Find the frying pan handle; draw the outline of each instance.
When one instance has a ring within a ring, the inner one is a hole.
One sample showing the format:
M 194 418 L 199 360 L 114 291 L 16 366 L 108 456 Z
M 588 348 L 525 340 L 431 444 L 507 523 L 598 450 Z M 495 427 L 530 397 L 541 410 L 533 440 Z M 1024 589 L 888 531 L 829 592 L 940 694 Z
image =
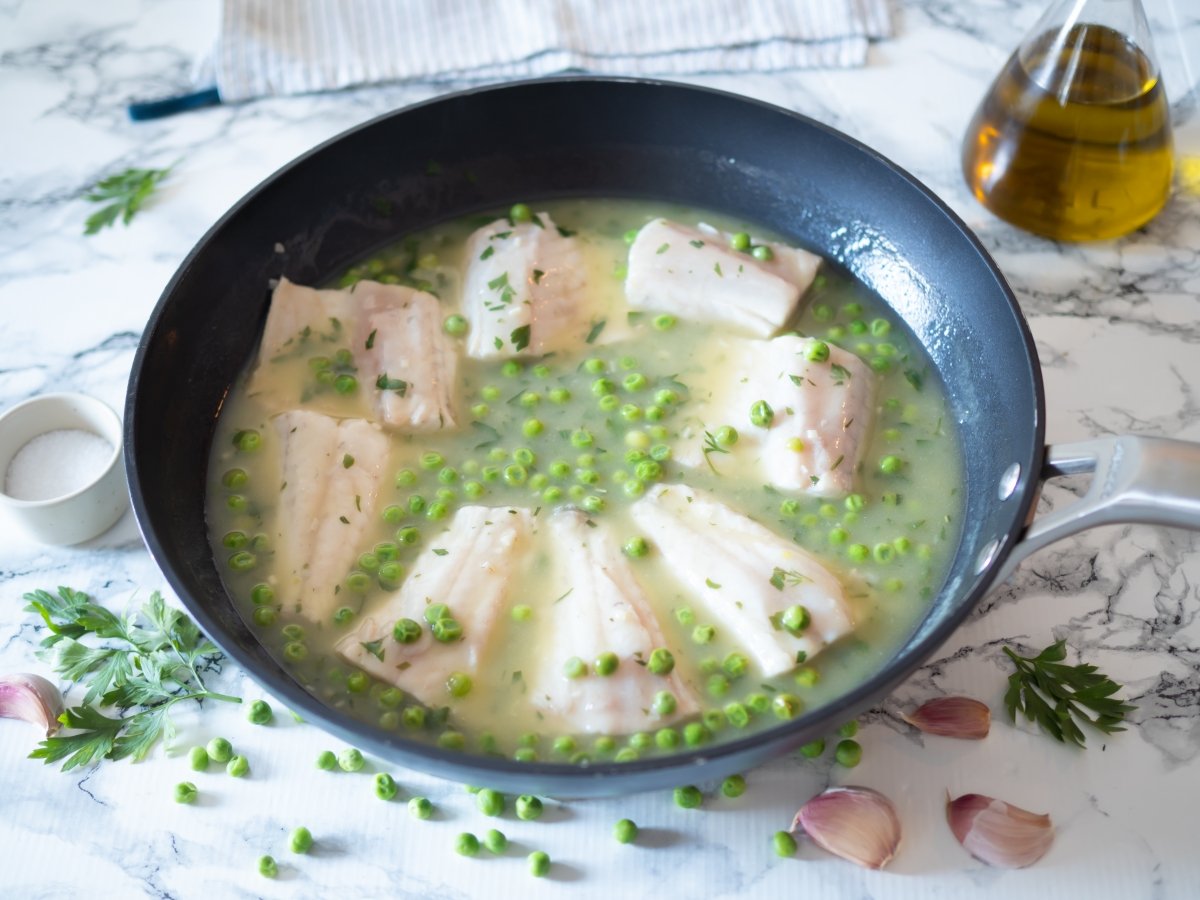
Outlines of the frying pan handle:
M 1085 495 L 1073 504 L 1029 523 L 998 572 L 998 582 L 1007 578 L 1022 560 L 1044 547 L 1070 535 L 1097 526 L 1116 523 L 1144 523 L 1200 530 L 1200 443 L 1153 437 L 1116 436 L 1069 444 L 1048 446 L 1041 479 L 1093 472 L 1094 477 Z

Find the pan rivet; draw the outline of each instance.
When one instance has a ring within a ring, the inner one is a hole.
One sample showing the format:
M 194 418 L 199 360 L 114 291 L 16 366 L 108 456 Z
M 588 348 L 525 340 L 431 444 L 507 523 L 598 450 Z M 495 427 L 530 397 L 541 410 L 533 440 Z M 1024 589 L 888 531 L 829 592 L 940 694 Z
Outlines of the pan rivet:
M 993 560 L 999 547 L 999 541 L 996 539 L 991 539 L 981 550 L 978 556 L 975 569 L 976 575 L 986 570 Z
M 1011 496 L 1015 490 L 1021 474 L 1021 467 L 1019 463 L 1014 463 L 1009 466 L 1001 477 L 999 484 L 998 495 L 1000 500 L 1006 500 Z

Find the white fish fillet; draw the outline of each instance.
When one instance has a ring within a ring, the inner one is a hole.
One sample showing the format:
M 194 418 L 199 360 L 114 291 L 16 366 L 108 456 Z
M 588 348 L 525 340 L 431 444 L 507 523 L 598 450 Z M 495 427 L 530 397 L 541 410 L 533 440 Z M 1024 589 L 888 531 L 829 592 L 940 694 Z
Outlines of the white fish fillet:
M 282 277 L 273 292 L 259 352 L 259 368 L 279 356 L 309 347 L 311 354 L 325 353 L 350 343 L 355 318 L 356 304 L 349 292 L 338 290 L 320 290 L 295 284 Z
M 536 217 L 541 224 L 527 223 L 514 225 L 504 218 L 476 230 L 467 241 L 462 310 L 470 323 L 466 349 L 470 356 L 483 359 L 504 358 L 521 354 L 539 355 L 580 343 L 589 327 L 584 294 L 586 283 L 583 263 L 575 238 L 562 236 L 548 214 L 542 211 Z
M 280 450 L 281 488 L 273 538 L 280 583 L 276 589 L 285 604 L 295 604 L 298 611 L 313 622 L 327 623 L 340 602 L 337 589 L 352 568 L 368 528 L 372 524 L 388 460 L 389 442 L 380 430 L 366 421 L 355 419 L 338 420 L 311 411 L 295 410 L 274 417 L 273 422 Z
M 475 676 L 493 648 L 497 618 L 506 606 L 511 579 L 520 568 L 529 540 L 533 521 L 529 510 L 470 506 L 459 508 L 445 534 L 436 539 L 436 549 L 448 551 L 438 555 L 431 546 L 421 554 L 407 580 L 380 605 L 370 611 L 356 630 L 338 643 L 336 649 L 348 661 L 397 686 L 431 706 L 442 706 L 450 699 L 445 686 L 450 673 L 460 672 Z M 445 645 L 433 639 L 423 614 L 430 603 L 444 603 L 463 628 L 461 640 Z M 392 635 L 393 625 L 400 618 L 411 618 L 422 625 L 421 638 L 409 645 L 396 642 Z M 381 659 L 362 645 L 377 641 Z
M 700 711 L 697 697 L 674 671 L 667 678 L 650 673 L 643 664 L 655 648 L 666 646 L 661 628 L 629 564 L 606 528 L 587 526 L 587 516 L 568 509 L 552 516 L 549 529 L 556 555 L 570 591 L 546 610 L 550 630 L 542 635 L 543 652 L 530 690 L 531 703 L 558 719 L 559 726 L 580 733 L 626 734 L 659 727 L 664 723 Z M 655 693 L 669 690 L 678 701 L 674 714 L 660 717 L 652 709 Z M 604 652 L 614 652 L 620 661 L 615 673 L 605 677 L 595 673 L 592 662 Z M 589 663 L 588 675 L 572 679 L 564 674 L 565 663 L 573 656 Z
M 625 289 L 629 306 L 636 310 L 670 313 L 684 319 L 730 325 L 749 335 L 768 337 L 782 327 L 815 277 L 822 258 L 803 250 L 776 243 L 765 244 L 772 249 L 773 259 L 765 263 L 730 247 L 728 237 L 712 229 L 696 230 L 661 218 L 643 225 L 630 249 Z
M 374 404 L 379 420 L 385 427 L 406 432 L 423 432 L 454 428 L 456 424 L 456 406 L 458 351 L 450 337 L 442 331 L 443 315 L 437 297 L 408 287 L 361 281 L 351 291 L 358 315 L 354 350 L 359 371 L 360 389 L 373 392 Z M 376 382 L 382 375 L 404 382 L 403 390 L 380 387 Z
M 853 490 L 856 471 L 867 442 L 874 414 L 876 379 L 869 367 L 856 355 L 829 344 L 829 359 L 817 363 L 806 358 L 816 339 L 785 335 L 766 341 L 719 337 L 705 354 L 720 361 L 725 370 L 741 375 L 715 386 L 711 398 L 698 398 L 681 432 L 683 442 L 675 454 L 679 462 L 693 466 L 707 465 L 702 452 L 704 433 L 727 423 L 736 427 L 741 437 L 731 452 L 758 465 L 762 478 L 777 488 L 805 492 L 817 496 L 841 496 Z M 769 429 L 750 424 L 749 411 L 757 400 L 766 400 L 775 414 Z M 722 457 L 711 457 L 718 469 Z
M 722 630 L 740 644 L 767 678 L 795 668 L 797 652 L 804 651 L 809 658 L 853 629 L 853 617 L 838 579 L 802 549 L 714 499 L 711 495 L 678 484 L 656 486 L 631 507 L 632 516 L 648 539 L 653 541 L 692 600 Z M 797 636 L 774 625 L 770 619 L 798 603 L 810 611 L 811 625 Z

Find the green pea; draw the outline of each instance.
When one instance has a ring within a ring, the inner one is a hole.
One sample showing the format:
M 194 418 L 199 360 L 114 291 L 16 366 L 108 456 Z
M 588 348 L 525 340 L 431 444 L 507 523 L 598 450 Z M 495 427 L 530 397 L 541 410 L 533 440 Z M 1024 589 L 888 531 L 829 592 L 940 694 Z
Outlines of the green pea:
M 523 203 L 517 203 L 512 206 L 509 213 L 509 216 L 515 224 L 532 222 L 533 214 L 529 206 Z
M 684 607 L 676 610 L 674 614 L 677 621 L 684 626 L 693 625 L 695 617 L 693 611 L 689 608 Z
M 430 629 L 432 635 L 434 639 L 441 643 L 450 643 L 459 640 L 462 636 L 463 630 L 461 624 L 456 620 L 452 618 L 442 618 L 431 624 Z
M 849 538 L 849 531 L 839 526 L 829 530 L 828 539 L 831 544 L 839 545 L 845 543 Z
M 466 696 L 471 690 L 473 686 L 473 682 L 468 674 L 461 672 L 453 672 L 447 677 L 446 684 L 446 690 L 452 697 L 459 698 Z
M 392 776 L 387 773 L 377 773 L 374 779 L 374 790 L 377 797 L 382 800 L 386 801 L 390 801 L 396 797 L 399 789 L 397 784 Z
M 889 543 L 879 543 L 874 546 L 872 553 L 876 562 L 883 564 L 891 562 L 895 554 L 895 548 Z
M 738 729 L 745 728 L 750 722 L 750 713 L 741 703 L 735 702 L 731 702 L 725 706 L 723 712 L 728 723 Z
M 659 647 L 653 650 L 650 655 L 647 662 L 647 669 L 651 672 L 658 675 L 668 675 L 673 670 L 675 663 L 673 655 L 668 649 Z
M 478 854 L 480 847 L 480 842 L 476 836 L 467 832 L 458 834 L 455 844 L 455 850 L 459 855 L 473 857 Z
M 730 425 L 725 425 L 718 428 L 714 433 L 714 440 L 719 447 L 730 447 L 738 443 L 739 435 L 736 429 Z
M 529 854 L 527 858 L 530 874 L 536 877 L 545 877 L 549 873 L 551 866 L 551 861 L 549 855 L 543 851 L 534 851 Z
M 672 455 L 671 448 L 664 444 L 656 444 L 651 447 L 649 453 L 651 459 L 657 462 L 661 463 L 670 459 Z
M 513 607 L 510 614 L 513 621 L 518 622 L 525 622 L 531 620 L 533 616 L 533 611 L 531 607 L 525 604 L 521 604 Z
M 684 742 L 687 746 L 692 747 L 700 746 L 706 743 L 710 740 L 711 736 L 710 732 L 706 725 L 700 722 L 690 722 L 683 727 L 683 736 Z
M 848 327 L 851 334 L 860 335 L 865 334 L 868 330 L 867 324 L 861 320 L 857 319 L 851 322 L 850 322 Z
M 817 739 L 801 746 L 799 752 L 806 758 L 812 759 L 820 757 L 824 752 L 826 747 L 826 743 L 824 739 Z
M 815 686 L 820 680 L 820 672 L 811 666 L 807 666 L 798 669 L 793 677 L 794 683 L 801 687 L 809 688 Z
M 679 402 L 679 396 L 674 390 L 664 388 L 655 392 L 654 399 L 654 403 L 661 407 L 667 407 Z
M 209 763 L 209 756 L 205 747 L 199 746 L 193 746 L 189 752 L 189 764 L 192 769 L 196 771 L 205 771 Z
M 777 856 L 785 858 L 791 857 L 795 855 L 797 848 L 797 844 L 793 836 L 786 831 L 776 831 L 772 838 L 772 846 Z
M 270 604 L 275 601 L 275 593 L 273 589 L 270 585 L 263 583 L 259 583 L 252 588 L 250 596 L 253 604 L 256 606 L 262 606 Z
M 467 320 L 462 316 L 457 314 L 453 314 L 445 318 L 443 328 L 446 333 L 452 336 L 460 336 L 466 333 L 468 326 Z
M 365 572 L 357 571 L 353 571 L 347 577 L 345 581 L 346 588 L 355 593 L 362 593 L 369 589 L 371 584 L 371 580 Z
M 667 727 L 657 731 L 654 736 L 655 745 L 660 749 L 665 750 L 670 750 L 678 747 L 681 739 L 678 731 L 673 728 Z
M 625 481 L 622 485 L 622 489 L 625 494 L 632 498 L 640 497 L 645 492 L 645 484 L 635 479 Z
M 495 466 L 483 466 L 480 471 L 480 476 L 483 482 L 489 483 L 500 480 L 501 476 L 501 470 Z
M 540 818 L 543 813 L 543 803 L 538 797 L 530 795 L 520 795 L 516 800 L 514 806 L 516 814 L 520 819 L 528 821 Z
M 602 755 L 610 754 L 615 749 L 616 743 L 612 736 L 603 735 L 596 738 L 593 744 L 594 751 Z
M 667 314 L 660 314 L 652 320 L 653 327 L 660 331 L 666 331 L 672 329 L 675 325 L 677 320 L 673 315 Z
M 245 452 L 253 452 L 258 450 L 262 444 L 262 436 L 257 430 L 251 429 L 246 429 L 236 432 L 233 438 L 233 444 L 239 450 Z
M 799 699 L 791 694 L 785 693 L 781 693 L 776 695 L 771 701 L 771 708 L 777 718 L 787 720 L 795 717 L 802 710 L 803 705 Z
M 400 720 L 399 714 L 391 709 L 380 714 L 378 721 L 379 726 L 387 730 L 394 730 L 399 726 Z
M 640 420 L 642 417 L 642 409 L 636 405 L 627 403 L 620 406 L 620 413 L 623 419 L 631 422 Z
M 736 652 L 730 652 L 724 659 L 722 663 L 722 667 L 729 676 L 733 678 L 738 678 L 745 674 L 749 666 L 749 661 L 743 654 Z
M 766 245 L 756 245 L 751 252 L 752 256 L 757 260 L 763 262 L 769 262 L 774 259 L 774 253 L 770 247 Z
M 262 855 L 258 861 L 258 871 L 263 877 L 270 878 L 275 878 L 278 874 L 278 867 L 277 863 L 273 857 L 269 855 Z
M 593 469 L 575 469 L 575 480 L 582 484 L 591 485 L 598 483 L 600 480 L 600 473 Z
M 879 465 L 880 470 L 882 473 L 890 475 L 899 473 L 902 469 L 904 465 L 904 461 L 900 457 L 893 455 L 889 455 L 882 458 Z
M 522 426 L 522 431 L 525 436 L 530 437 L 534 437 L 541 434 L 545 428 L 544 424 L 540 419 L 534 418 L 526 419 Z
M 314 841 L 311 833 L 308 828 L 301 826 L 294 829 L 291 833 L 289 839 L 289 846 L 294 853 L 303 854 L 307 853 L 312 848 Z
M 261 698 L 252 702 L 249 706 L 247 712 L 247 719 L 252 723 L 258 725 L 265 725 L 271 722 L 273 718 L 273 711 L 269 703 Z
M 350 772 L 356 772 L 362 769 L 365 764 L 365 759 L 361 751 L 355 748 L 346 748 L 339 753 L 337 759 L 338 765 L 343 771 Z
M 426 714 L 424 708 L 419 706 L 409 706 L 402 710 L 401 715 L 401 721 L 404 726 L 411 730 L 415 730 L 424 727 L 426 720 Z
M 856 720 L 850 720 L 839 727 L 838 732 L 840 736 L 849 738 L 857 735 L 860 726 Z
M 625 390 L 631 392 L 638 392 L 644 390 L 648 385 L 648 379 L 643 373 L 631 373 L 623 378 L 622 384 Z
M 581 678 L 587 674 L 587 665 L 583 660 L 576 656 L 571 656 L 564 664 L 564 673 L 568 678 L 573 679 Z
M 222 478 L 222 482 L 225 487 L 233 489 L 237 489 L 246 485 L 249 479 L 249 475 L 244 469 L 238 468 L 231 468 L 225 472 Z
M 715 697 L 721 697 L 726 695 L 730 688 L 730 683 L 728 677 L 721 673 L 713 673 L 708 678 L 706 682 L 706 689 L 709 695 Z
M 257 557 L 253 554 L 247 551 L 242 550 L 234 553 L 228 559 L 228 566 L 235 571 L 242 572 L 248 571 L 254 568 L 257 564 Z
M 535 391 L 524 391 L 517 400 L 520 406 L 527 408 L 532 408 L 537 406 L 541 401 L 541 396 Z
M 317 768 L 328 771 L 334 769 L 337 765 L 337 757 L 332 751 L 326 750 L 318 754 L 316 761 Z
M 584 361 L 583 366 L 584 370 L 591 374 L 599 374 L 607 371 L 607 364 L 603 359 L 597 358 L 590 358 Z
M 614 382 L 607 378 L 602 377 L 594 380 L 591 386 L 591 390 L 594 395 L 599 396 L 612 395 L 616 390 L 616 386 Z
M 870 548 L 863 544 L 852 544 L 847 549 L 847 555 L 849 559 L 855 562 L 862 562 L 868 559 L 870 555 Z
M 384 688 L 379 694 L 378 701 L 382 707 L 393 709 L 399 707 L 404 698 L 404 694 L 399 688 L 393 687 Z
M 490 407 L 485 403 L 471 405 L 470 411 L 473 418 L 477 420 L 481 420 L 487 417 L 490 412 Z
M 334 390 L 338 393 L 344 395 L 350 394 L 356 390 L 358 386 L 357 379 L 352 375 L 344 373 L 336 376 L 333 383 Z
M 593 664 L 593 668 L 597 675 L 604 677 L 610 676 L 615 673 L 619 665 L 619 659 L 615 653 L 611 652 L 604 652 L 597 657 Z
M 780 620 L 783 627 L 793 634 L 797 634 L 805 630 L 811 622 L 811 617 L 807 608 L 798 603 L 787 608 L 783 613 Z
M 188 782 L 180 782 L 174 786 L 174 796 L 175 802 L 182 804 L 191 804 L 195 802 L 198 795 L 198 791 L 194 783 Z
M 646 407 L 644 414 L 647 421 L 652 421 L 656 422 L 661 420 L 666 415 L 666 411 L 661 407 L 657 405 L 651 405 Z
M 554 404 L 561 405 L 568 403 L 571 398 L 571 392 L 565 388 L 558 387 L 550 389 L 547 394 L 548 399 Z
M 828 344 L 822 341 L 814 341 L 808 348 L 805 355 L 807 360 L 815 362 L 823 362 L 829 359 L 830 353 L 830 349 Z
M 848 768 L 856 767 L 861 762 L 862 754 L 862 746 L 856 741 L 849 738 L 839 741 L 835 749 L 835 758 L 838 764 Z
M 891 332 L 891 324 L 888 320 L 881 318 L 876 318 L 870 322 L 870 332 L 875 336 L 885 336 Z
M 209 758 L 213 761 L 219 763 L 226 763 L 233 757 L 233 750 L 232 745 L 227 739 L 220 737 L 214 737 L 206 744 L 206 750 Z
M 441 733 L 437 740 L 437 746 L 443 749 L 457 751 L 461 751 L 465 749 L 466 743 L 465 737 L 462 733 L 452 730 L 447 730 Z
M 575 752 L 577 748 L 577 743 L 571 736 L 563 735 L 556 738 L 552 744 L 552 748 L 555 753 L 561 755 L 568 756 Z
M 427 503 L 425 499 L 420 495 L 413 495 L 408 498 L 407 504 L 409 512 L 413 514 L 420 514 L 426 509 Z
M 542 500 L 548 504 L 552 504 L 561 500 L 563 493 L 561 488 L 556 486 L 550 486 L 545 489 L 542 494 Z
M 482 845 L 492 853 L 498 855 L 504 853 L 508 846 L 508 839 L 503 833 L 496 829 L 489 829 L 484 835 L 482 839 Z
M 771 704 L 770 698 L 764 694 L 755 692 L 746 696 L 745 701 L 746 705 L 756 713 L 761 714 L 765 713 L 770 710 Z
M 773 420 L 774 412 L 771 406 L 764 400 L 760 400 L 751 405 L 749 416 L 750 420 L 753 425 L 764 428 L 769 428 Z
M 641 558 L 647 556 L 650 550 L 649 542 L 643 536 L 634 536 L 627 541 L 622 548 L 624 553 L 628 556 L 634 558 Z
M 501 365 L 500 370 L 502 376 L 510 378 L 516 377 L 522 372 L 523 368 L 521 364 L 515 360 L 509 360 Z
M 621 819 L 614 825 L 613 832 L 614 837 L 619 843 L 626 844 L 633 842 L 636 838 L 638 834 L 638 827 L 631 819 Z
M 577 429 L 571 433 L 570 440 L 572 445 L 578 448 L 592 447 L 594 443 L 594 438 L 590 431 L 586 429 Z
M 582 500 L 580 504 L 584 511 L 595 514 L 604 511 L 606 504 L 604 499 L 596 495 L 587 495 Z
M 702 804 L 703 796 L 699 789 L 692 785 L 688 785 L 675 788 L 673 792 L 673 799 L 677 806 L 686 809 L 693 809 L 697 808 Z
M 716 638 L 716 630 L 714 626 L 710 625 L 698 625 L 693 629 L 692 636 L 693 643 L 702 644 L 707 644 Z
M 231 758 L 226 766 L 226 770 L 227 774 L 233 777 L 243 777 L 249 773 L 249 766 L 248 761 L 244 756 L 236 755 Z
M 643 482 L 658 481 L 663 475 L 663 468 L 661 464 L 651 459 L 642 461 L 636 465 L 634 473 L 637 478 Z
M 222 542 L 223 546 L 229 549 L 238 549 L 245 546 L 249 542 L 249 538 L 244 532 L 235 530 L 226 533 L 222 538 Z
M 731 798 L 737 798 L 743 795 L 745 791 L 746 785 L 744 777 L 740 773 L 726 777 L 723 781 L 721 787 L 721 791 L 724 796 Z
M 416 819 L 421 820 L 428 820 L 432 816 L 434 809 L 432 802 L 424 797 L 417 796 L 411 798 L 408 802 L 408 809 L 411 816 Z
M 514 463 L 504 468 L 503 472 L 503 476 L 506 483 L 513 486 L 518 486 L 525 483 L 528 477 L 528 470 L 522 465 Z

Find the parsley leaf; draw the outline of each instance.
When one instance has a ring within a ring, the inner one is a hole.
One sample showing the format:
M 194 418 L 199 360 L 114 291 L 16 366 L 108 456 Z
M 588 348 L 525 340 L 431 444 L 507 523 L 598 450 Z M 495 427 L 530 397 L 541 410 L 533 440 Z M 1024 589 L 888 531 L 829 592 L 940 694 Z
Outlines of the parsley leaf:
M 161 169 L 145 169 L 131 168 L 101 180 L 84 197 L 91 203 L 104 203 L 111 201 L 86 219 L 84 234 L 89 235 L 95 234 L 104 228 L 113 226 L 120 219 L 127 226 L 161 181 L 167 177 L 172 167 Z
M 716 469 L 710 458 L 710 453 L 729 453 L 728 449 L 721 447 L 716 440 L 715 436 L 710 431 L 704 431 L 704 439 L 703 454 L 710 469 L 714 474 L 720 474 Z
M 510 334 L 510 341 L 517 352 L 522 351 L 529 345 L 530 339 L 531 326 L 526 324 L 512 330 Z
M 594 323 L 588 333 L 584 341 L 589 344 L 593 344 L 595 341 L 603 331 L 608 321 L 603 319 Z
M 381 374 L 377 377 L 376 384 L 376 388 L 380 390 L 387 390 L 396 392 L 401 397 L 405 397 L 408 387 L 408 383 L 402 379 L 390 378 L 386 372 Z
M 62 761 L 64 771 L 107 759 L 143 759 L 160 738 L 170 739 L 175 733 L 168 711 L 178 701 L 208 699 L 241 702 L 240 698 L 209 691 L 201 675 L 222 655 L 185 613 L 168 605 L 157 591 L 134 612 L 119 615 L 94 602 L 89 595 L 61 586 L 56 596 L 41 590 L 25 594 L 26 610 L 40 614 L 49 633 L 41 642 L 40 656 L 52 666 L 56 674 L 86 687 L 82 704 L 68 709 L 59 718 L 68 731 L 43 740 L 30 756 L 48 763 Z M 127 714 L 111 717 L 102 710 L 115 709 Z
M 1015 722 L 1019 711 L 1031 722 L 1037 722 L 1043 731 L 1060 742 L 1069 742 L 1081 747 L 1085 747 L 1085 736 L 1078 723 L 1085 723 L 1107 735 L 1125 730 L 1122 724 L 1125 715 L 1136 708 L 1113 697 L 1121 687 L 1089 664 L 1068 665 L 1063 662 L 1066 656 L 1065 640 L 1060 640 L 1033 657 L 1021 657 L 1007 646 L 1002 649 L 1013 662 L 1017 669 L 1009 678 L 1005 701 L 1010 719 Z M 1089 716 L 1085 710 L 1090 710 L 1095 716 Z

